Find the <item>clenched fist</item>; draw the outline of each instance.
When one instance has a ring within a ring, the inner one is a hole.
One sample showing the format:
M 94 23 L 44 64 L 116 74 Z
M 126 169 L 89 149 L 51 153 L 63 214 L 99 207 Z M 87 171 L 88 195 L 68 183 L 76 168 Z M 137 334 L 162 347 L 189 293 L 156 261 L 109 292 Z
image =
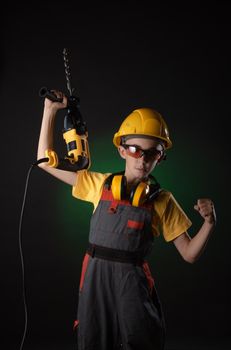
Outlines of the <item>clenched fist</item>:
M 214 205 L 211 199 L 206 198 L 202 198 L 197 200 L 197 204 L 195 206 L 194 204 L 194 209 L 197 210 L 204 219 L 206 221 L 211 224 L 215 223 L 216 221 L 216 215 Z

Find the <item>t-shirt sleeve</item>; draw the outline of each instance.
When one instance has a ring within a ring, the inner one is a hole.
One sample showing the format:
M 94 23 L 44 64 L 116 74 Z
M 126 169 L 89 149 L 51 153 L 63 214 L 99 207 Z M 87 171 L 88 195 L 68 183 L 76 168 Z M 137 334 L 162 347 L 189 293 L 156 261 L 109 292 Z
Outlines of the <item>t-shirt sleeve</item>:
M 76 183 L 72 188 L 72 195 L 76 198 L 93 203 L 94 207 L 94 209 L 96 208 L 100 199 L 102 193 L 103 185 L 106 179 L 110 174 L 111 173 L 105 173 L 105 174 L 97 172 L 94 172 L 86 170 L 80 170 L 82 171 L 78 171 L 78 173 Z
M 154 209 L 156 213 L 156 217 L 154 216 L 155 219 L 154 222 L 155 229 L 158 234 L 160 230 L 164 237 L 165 241 L 169 242 L 173 240 L 180 235 L 188 230 L 192 223 L 178 202 L 177 202 L 172 193 L 165 191 L 159 196 L 161 197 L 157 202 Z

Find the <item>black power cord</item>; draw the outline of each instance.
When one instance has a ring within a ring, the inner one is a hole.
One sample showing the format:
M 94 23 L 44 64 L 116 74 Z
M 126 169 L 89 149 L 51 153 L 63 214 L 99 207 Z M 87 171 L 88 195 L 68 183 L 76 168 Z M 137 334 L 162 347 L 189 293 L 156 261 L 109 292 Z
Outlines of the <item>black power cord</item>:
M 23 290 L 22 292 L 23 296 L 23 300 L 25 317 L 24 330 L 20 346 L 20 350 L 22 350 L 26 336 L 27 331 L 28 319 L 27 303 L 26 298 L 25 277 L 24 260 L 23 256 L 22 241 L 22 226 L 24 213 L 24 209 L 26 200 L 27 191 L 29 179 L 32 169 L 39 164 L 44 162 L 48 162 L 50 158 L 41 158 L 31 165 L 28 171 L 26 181 L 21 212 L 20 216 L 19 229 L 19 245 L 20 255 L 22 270 L 22 286 Z

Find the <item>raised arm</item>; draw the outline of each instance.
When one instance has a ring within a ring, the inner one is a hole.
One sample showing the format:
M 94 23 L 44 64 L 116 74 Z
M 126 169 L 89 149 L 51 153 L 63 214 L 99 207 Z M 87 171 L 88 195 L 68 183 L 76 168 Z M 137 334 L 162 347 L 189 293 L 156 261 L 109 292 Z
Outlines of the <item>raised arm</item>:
M 194 207 L 194 209 L 198 211 L 204 220 L 203 224 L 197 233 L 191 238 L 186 232 L 178 237 L 173 241 L 177 249 L 182 256 L 186 261 L 190 263 L 194 263 L 200 256 L 204 250 L 211 234 L 214 229 L 216 222 L 216 216 L 214 206 L 210 199 L 205 198 L 203 199 L 199 199 Z
M 67 99 L 65 95 L 61 92 L 57 91 L 53 91 L 55 95 L 59 98 L 63 98 L 62 103 L 58 102 L 53 102 L 46 98 L 45 97 L 44 103 L 44 107 L 39 139 L 37 155 L 37 160 L 45 157 L 45 150 L 49 149 L 53 150 L 53 137 L 55 118 L 58 111 L 59 110 L 66 108 L 67 104 Z M 53 176 L 66 183 L 72 186 L 76 184 L 77 173 L 75 172 L 57 169 L 50 166 L 46 163 L 40 163 L 38 166 Z

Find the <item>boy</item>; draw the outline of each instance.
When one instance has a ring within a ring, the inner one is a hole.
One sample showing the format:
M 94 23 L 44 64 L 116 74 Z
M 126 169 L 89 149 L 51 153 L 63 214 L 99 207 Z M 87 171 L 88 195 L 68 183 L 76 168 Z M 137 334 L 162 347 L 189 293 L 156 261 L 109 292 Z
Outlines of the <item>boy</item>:
M 154 236 L 158 236 L 161 231 L 167 243 L 172 241 L 185 261 L 192 263 L 197 260 L 205 247 L 215 225 L 215 211 L 211 199 L 199 199 L 194 207 L 200 214 L 204 221 L 199 231 L 191 238 L 187 232 L 191 222 L 170 192 L 161 189 L 151 174 L 155 167 L 165 156 L 165 151 L 172 146 L 166 123 L 160 114 L 151 108 L 142 108 L 134 111 L 124 120 L 119 129 L 114 135 L 113 142 L 118 149 L 120 155 L 125 161 L 125 171 L 115 174 L 109 173 L 105 174 L 82 170 L 75 172 L 57 169 L 42 162 L 39 166 L 52 175 L 72 186 L 72 193 L 74 197 L 91 202 L 95 205 L 90 225 L 89 244 L 83 263 L 79 291 L 78 319 L 76 323 L 78 331 L 78 350 L 112 350 L 116 349 L 135 350 L 157 350 L 164 349 L 165 333 L 164 319 L 161 306 L 146 259 L 152 248 Z M 38 148 L 38 159 L 43 158 L 46 150 L 53 149 L 53 128 L 55 116 L 57 111 L 67 106 L 67 99 L 60 91 L 54 91 L 57 97 L 63 99 L 62 103 L 45 100 L 43 117 Z

